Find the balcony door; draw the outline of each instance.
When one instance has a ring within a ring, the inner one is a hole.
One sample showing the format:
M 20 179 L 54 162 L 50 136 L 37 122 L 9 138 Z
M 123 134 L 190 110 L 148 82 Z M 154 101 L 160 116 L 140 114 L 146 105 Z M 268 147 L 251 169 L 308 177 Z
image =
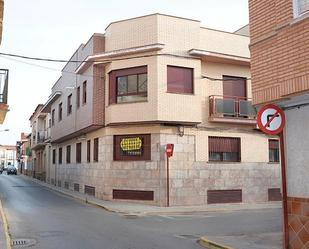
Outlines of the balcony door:
M 239 116 L 240 110 L 240 103 L 246 101 L 247 93 L 246 80 L 245 78 L 229 76 L 223 76 L 223 98 L 225 114 L 224 116 L 233 116 L 231 117 Z

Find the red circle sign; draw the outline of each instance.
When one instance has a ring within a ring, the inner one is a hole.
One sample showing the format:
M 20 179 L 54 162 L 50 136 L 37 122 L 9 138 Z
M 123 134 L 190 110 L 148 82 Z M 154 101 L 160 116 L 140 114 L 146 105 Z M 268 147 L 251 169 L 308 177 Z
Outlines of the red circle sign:
M 257 123 L 260 130 L 267 134 L 272 135 L 276 135 L 282 132 L 283 129 L 285 125 L 285 115 L 282 109 L 281 110 L 278 106 L 271 104 L 269 104 L 264 106 L 258 111 L 257 116 Z

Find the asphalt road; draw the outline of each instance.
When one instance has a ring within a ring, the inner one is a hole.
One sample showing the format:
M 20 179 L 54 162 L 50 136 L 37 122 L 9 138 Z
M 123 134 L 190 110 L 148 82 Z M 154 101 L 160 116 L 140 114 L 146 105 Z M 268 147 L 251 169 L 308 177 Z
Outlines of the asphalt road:
M 241 238 L 248 242 L 245 248 L 276 248 L 278 234 L 281 229 L 281 209 L 272 209 L 219 213 L 205 213 L 190 215 L 130 217 L 108 212 L 100 208 L 80 202 L 50 190 L 24 178 L 17 176 L 0 175 L 0 197 L 4 206 L 13 239 L 32 239 L 37 243 L 30 248 L 47 249 L 150 249 L 198 249 L 203 248 L 195 242 L 201 236 L 206 234 L 220 239 L 233 238 Z M 262 238 L 269 238 L 266 242 Z M 240 243 L 237 248 L 242 248 Z

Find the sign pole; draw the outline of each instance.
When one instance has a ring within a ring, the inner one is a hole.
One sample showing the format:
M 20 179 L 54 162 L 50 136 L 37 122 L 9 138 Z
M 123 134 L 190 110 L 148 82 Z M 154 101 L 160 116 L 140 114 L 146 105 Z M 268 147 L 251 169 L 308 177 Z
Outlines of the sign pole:
M 166 185 L 167 183 L 167 190 L 166 188 L 167 194 L 167 207 L 169 207 L 169 198 L 170 200 L 169 193 L 169 156 L 167 156 L 167 180 Z
M 288 223 L 288 219 L 287 200 L 287 196 L 286 177 L 286 168 L 285 155 L 284 136 L 283 131 L 279 134 L 280 142 L 280 148 L 281 164 L 281 168 L 282 188 L 282 201 L 283 215 L 283 219 L 284 243 L 284 248 L 287 249 L 288 249 L 289 243 L 289 238 Z

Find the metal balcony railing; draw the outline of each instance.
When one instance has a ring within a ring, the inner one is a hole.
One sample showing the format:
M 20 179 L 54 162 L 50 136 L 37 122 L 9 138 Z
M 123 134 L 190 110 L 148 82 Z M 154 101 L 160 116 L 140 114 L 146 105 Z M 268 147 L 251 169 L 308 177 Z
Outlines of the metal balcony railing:
M 256 113 L 256 111 L 252 104 L 252 100 L 249 98 L 242 97 L 224 96 L 216 95 L 213 95 L 209 96 L 209 105 L 210 115 L 211 117 L 234 118 L 251 119 L 255 119 Z
M 7 104 L 8 96 L 8 79 L 9 71 L 6 69 L 0 69 L 0 103 Z

